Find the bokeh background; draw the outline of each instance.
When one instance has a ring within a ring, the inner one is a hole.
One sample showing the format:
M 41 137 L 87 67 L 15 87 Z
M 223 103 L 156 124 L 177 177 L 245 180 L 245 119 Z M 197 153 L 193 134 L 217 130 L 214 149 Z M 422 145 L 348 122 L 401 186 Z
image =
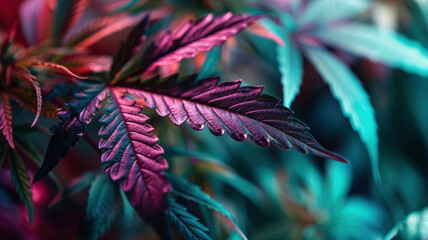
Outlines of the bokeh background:
M 421 212 L 428 204 L 428 78 L 391 68 L 381 63 L 328 46 L 328 50 L 340 58 L 358 78 L 370 97 L 378 124 L 380 181 L 376 181 L 372 173 L 373 166 L 366 148 L 317 70 L 307 59 L 303 58 L 303 84 L 291 107 L 297 117 L 311 127 L 311 134 L 325 147 L 346 157 L 350 163 L 345 164 L 301 154 L 294 151 L 288 152 L 273 148 L 261 148 L 249 141 L 242 143 L 235 142 L 227 136 L 215 137 L 206 130 L 195 132 L 186 125 L 174 126 L 169 119 L 157 117 L 152 110 L 148 113 L 170 165 L 169 170 L 200 186 L 233 213 L 239 226 L 249 239 L 384 239 L 390 230 L 403 221 L 396 239 L 428 239 L 427 213 Z M 12 185 L 7 163 L 0 168 L 0 239 L 77 239 L 79 224 L 84 214 L 89 186 L 94 177 L 102 171 L 99 156 L 83 139 L 56 168 L 52 176 L 32 186 L 35 209 L 35 220 L 33 226 L 29 225 L 25 209 Z M 204 76 L 221 75 L 222 80 L 243 79 L 243 85 L 265 85 L 265 93 L 282 98 L 281 74 L 278 67 L 275 37 L 266 38 L 268 31 L 253 27 L 228 40 L 224 46 L 216 48 L 191 60 L 185 60 L 179 65 L 165 67 L 159 71 L 165 75 L 178 71 L 183 75 L 201 71 Z M 316 0 L 271 0 L 267 1 L 245 0 L 166 0 L 160 1 L 110 0 L 91 0 L 81 23 L 112 11 L 139 12 L 152 10 L 161 16 L 155 27 L 159 29 L 176 28 L 186 21 L 212 13 L 216 15 L 227 12 L 252 14 L 265 13 L 276 19 L 278 11 L 287 12 L 295 2 L 309 3 Z M 388 31 L 395 31 L 419 43 L 421 47 L 428 49 L 428 2 L 423 0 L 369 0 L 370 7 L 348 20 L 368 23 Z M 101 239 L 157 239 L 155 234 L 135 213 L 129 222 L 118 221 Z M 186 205 L 209 228 L 212 239 L 241 239 L 224 221 L 220 216 L 207 214 L 206 209 Z M 39 129 L 30 131 L 22 127 L 23 136 L 32 140 L 42 160 L 49 140 L 48 129 L 57 120 L 42 118 L 39 123 Z M 22 1 L 0 0 L 0 26 L 6 30 L 18 16 Z M 119 40 L 127 33 L 125 29 L 92 46 L 93 53 L 114 54 L 117 49 Z M 26 126 L 32 119 L 32 114 L 14 107 L 14 126 Z M 28 159 L 24 159 L 31 179 L 39 167 Z M 97 141 L 97 124 L 95 120 L 88 131 Z M 328 11 L 337 11 L 334 3 Z M 410 221 L 405 217 L 412 213 Z M 398 53 L 391 51 L 391 57 Z

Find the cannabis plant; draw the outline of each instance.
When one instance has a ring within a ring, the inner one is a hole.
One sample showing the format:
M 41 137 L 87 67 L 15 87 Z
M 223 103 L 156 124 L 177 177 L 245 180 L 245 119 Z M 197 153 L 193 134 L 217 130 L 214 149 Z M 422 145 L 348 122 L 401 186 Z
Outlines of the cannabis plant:
M 169 65 L 211 50 L 264 16 L 235 15 L 228 13 L 215 17 L 211 14 L 166 32 L 147 34 L 148 30 L 156 20 L 151 18 L 149 12 L 126 16 L 113 14 L 108 18 L 94 19 L 82 29 L 68 33 L 72 25 L 78 20 L 88 1 L 57 1 L 50 16 L 53 26 L 41 34 L 42 38 L 30 38 L 28 25 L 23 29 L 32 47 L 15 45 L 14 39 L 17 29 L 16 25 L 2 36 L 1 47 L 1 77 L 2 105 L 0 115 L 1 130 L 6 141 L 2 141 L 2 149 L 8 148 L 11 176 L 20 197 L 25 203 L 31 223 L 33 212 L 29 178 L 20 157 L 20 153 L 32 154 L 26 147 L 14 148 L 20 143 L 19 136 L 14 136 L 10 103 L 11 99 L 35 112 L 36 116 L 30 127 L 36 125 L 39 116 L 55 102 L 60 108 L 56 116 L 60 121 L 51 127 L 51 136 L 41 168 L 34 177 L 33 184 L 46 176 L 84 135 L 90 142 L 92 138 L 86 131 L 89 124 L 101 113 L 98 145 L 101 161 L 105 174 L 95 176 L 90 190 L 86 213 L 81 225 L 80 237 L 94 239 L 99 237 L 113 224 L 117 214 L 114 205 L 122 195 L 122 204 L 126 205 L 128 201 L 145 222 L 150 223 L 161 239 L 171 239 L 170 222 L 174 224 L 176 230 L 187 239 L 209 239 L 206 228 L 176 200 L 178 196 L 206 206 L 223 214 L 229 223 L 237 229 L 232 216 L 222 205 L 185 180 L 171 174 L 165 175 L 164 171 L 168 168 L 167 160 L 162 157 L 164 150 L 157 142 L 150 119 L 145 113 L 145 108 L 154 108 L 161 117 L 169 116 L 173 124 L 180 125 L 185 122 L 194 130 L 199 131 L 207 127 L 212 134 L 219 136 L 226 133 L 235 141 L 244 141 L 248 138 L 257 145 L 264 147 L 272 146 L 287 150 L 294 149 L 298 151 L 347 163 L 344 158 L 323 148 L 308 132 L 310 128 L 292 116 L 293 112 L 280 104 L 279 99 L 262 93 L 263 86 L 241 86 L 241 80 L 219 83 L 218 77 L 198 79 L 197 74 L 181 77 L 177 73 L 163 78 L 156 72 L 159 66 Z M 120 43 L 116 54 L 105 61 L 101 61 L 106 56 L 87 54 L 90 45 L 120 27 L 127 26 L 123 23 L 136 23 Z M 75 96 L 63 105 L 63 100 L 70 92 Z M 42 102 L 43 90 L 49 92 L 44 96 L 51 101 Z M 35 89 L 34 94 L 30 94 L 27 85 Z M 117 25 L 112 19 L 121 23 Z M 81 74 L 76 75 L 73 69 Z

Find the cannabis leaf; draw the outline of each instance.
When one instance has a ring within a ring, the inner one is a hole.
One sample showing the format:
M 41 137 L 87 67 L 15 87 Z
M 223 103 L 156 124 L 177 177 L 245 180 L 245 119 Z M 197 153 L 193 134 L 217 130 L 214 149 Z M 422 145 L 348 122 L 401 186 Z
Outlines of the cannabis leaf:
M 0 129 L 5 137 L 10 147 L 14 148 L 14 145 L 12 133 L 12 114 L 8 95 L 6 93 L 2 93 L 1 95 L 0 110 Z
M 206 126 L 215 135 L 222 135 L 225 131 L 236 141 L 244 141 L 248 137 L 259 146 L 268 146 L 273 145 L 286 150 L 293 148 L 299 151 L 344 162 L 344 158 L 321 147 L 308 132 L 309 128 L 298 120 L 292 117 L 293 112 L 288 108 L 278 105 L 279 100 L 271 96 L 261 94 L 264 87 L 240 87 L 241 81 L 225 82 L 218 85 L 218 78 L 208 78 L 195 82 L 197 75 L 190 76 L 178 82 L 178 73 L 162 80 L 158 77 L 146 79 L 144 74 L 153 70 L 158 66 L 194 56 L 198 53 L 208 51 L 261 17 L 257 16 L 250 17 L 243 15 L 234 16 L 229 13 L 217 18 L 210 15 L 193 23 L 189 23 L 174 32 L 169 32 L 149 46 L 145 46 L 145 31 L 149 23 L 149 17 L 145 16 L 130 32 L 121 45 L 118 52 L 112 59 L 109 72 L 103 71 L 99 73 L 106 81 L 84 80 L 78 82 L 83 86 L 83 90 L 75 95 L 75 99 L 65 104 L 70 110 L 58 112 L 58 117 L 61 121 L 51 128 L 52 134 L 42 167 L 34 178 L 34 182 L 39 180 L 51 171 L 85 132 L 87 126 L 97 114 L 100 107 L 105 113 L 99 121 L 104 125 L 99 129 L 101 158 L 102 165 L 113 181 L 119 184 L 131 204 L 145 221 L 151 224 L 161 238 L 170 238 L 167 216 L 186 237 L 205 237 L 204 228 L 195 223 L 197 221 L 176 203 L 169 207 L 166 195 L 171 189 L 168 179 L 162 172 L 168 167 L 167 161 L 161 157 L 164 151 L 157 143 L 158 139 L 153 132 L 153 128 L 148 122 L 149 118 L 142 112 L 144 107 L 156 108 L 160 116 L 169 116 L 175 125 L 180 125 L 186 120 L 194 130 L 201 130 Z M 193 194 L 182 189 L 179 193 L 223 214 L 226 221 L 242 235 L 232 219 L 231 214 L 219 204 L 194 187 L 189 187 L 197 192 Z M 136 49 L 144 49 L 143 53 Z M 106 98 L 106 105 L 102 104 Z
M 121 73 L 118 80 L 137 75 L 137 74 L 152 71 L 158 66 L 174 63 L 186 58 L 190 58 L 195 57 L 197 53 L 203 52 L 207 52 L 215 46 L 222 44 L 229 38 L 245 28 L 250 24 L 264 16 L 255 16 L 237 15 L 235 16 L 231 13 L 227 13 L 215 19 L 212 14 L 208 14 L 207 16 L 196 21 L 195 23 L 189 22 L 173 32 L 167 32 L 158 40 L 149 45 L 145 53 Z
M 79 20 L 88 4 L 89 4 L 89 0 L 64 0 L 56 2 L 57 6 L 55 7 L 54 18 L 55 20 L 53 28 L 53 37 L 55 38 L 62 37 L 70 28 L 72 26 Z
M 289 107 L 297 94 L 301 84 L 302 70 L 299 52 L 308 57 L 331 88 L 334 95 L 339 102 L 344 115 L 349 116 L 352 126 L 359 134 L 368 151 L 372 166 L 374 177 L 378 182 L 380 178 L 378 166 L 378 146 L 377 125 L 372 105 L 364 88 L 360 85 L 352 72 L 339 60 L 318 50 L 316 54 L 310 49 L 332 47 L 348 51 L 351 53 L 381 62 L 387 65 L 424 76 L 428 75 L 428 51 L 415 42 L 399 34 L 382 30 L 370 25 L 346 21 L 350 18 L 364 11 L 370 7 L 370 1 L 353 0 L 349 1 L 329 0 L 315 0 L 306 2 L 301 1 L 294 7 L 285 12 L 275 11 L 282 26 L 266 20 L 263 24 L 274 33 L 282 37 L 287 44 L 285 47 L 278 45 L 278 55 L 279 69 L 282 75 L 282 81 L 284 97 L 284 103 Z M 322 54 L 324 60 L 320 60 Z M 327 58 L 328 62 L 322 62 Z M 333 6 L 335 10 L 331 12 Z
M 428 229 L 428 208 L 423 209 L 423 210 L 411 213 L 404 219 L 391 229 L 389 233 L 385 236 L 384 240 L 391 240 L 396 239 L 394 240 L 406 239 L 411 240 L 424 239 L 428 238 L 428 232 L 425 230 Z
M 85 125 L 89 124 L 93 118 L 96 115 L 102 100 L 105 98 L 107 91 L 103 85 L 95 85 L 81 92 L 76 94 L 76 99 L 67 104 L 71 111 L 67 112 L 63 111 L 58 113 L 58 118 L 62 121 L 52 126 L 51 131 L 54 134 L 50 140 L 43 164 L 42 166 L 33 179 L 33 183 L 38 181 L 49 173 L 59 162 L 62 159 L 66 156 L 69 151 L 70 147 L 76 145 L 79 137 L 83 135 L 85 131 Z
M 199 131 L 207 126 L 211 133 L 217 136 L 222 135 L 226 132 L 236 141 L 244 141 L 249 137 L 255 144 L 265 147 L 272 145 L 287 150 L 293 148 L 301 152 L 310 154 L 343 162 L 347 162 L 344 158 L 321 147 L 308 132 L 309 128 L 298 120 L 292 117 L 293 112 L 288 108 L 278 105 L 279 100 L 271 96 L 261 94 L 264 87 L 240 87 L 241 80 L 222 83 L 218 84 L 218 78 L 210 78 L 201 80 L 195 83 L 196 75 L 189 76 L 184 80 L 177 83 L 178 75 L 173 75 L 161 81 L 157 78 L 153 78 L 149 81 L 145 81 L 139 89 L 130 91 L 133 95 L 143 96 L 148 107 L 155 108 L 158 114 L 162 116 L 169 116 L 174 124 L 179 125 L 186 121 L 192 129 Z
M 236 224 L 234 219 L 231 213 L 220 203 L 211 198 L 210 196 L 202 191 L 199 186 L 190 183 L 184 179 L 171 174 L 168 174 L 167 176 L 172 188 L 172 192 L 186 199 L 196 202 L 201 205 L 213 210 L 217 211 L 225 217 L 227 223 L 233 228 L 241 235 L 243 239 L 247 238 L 245 236 Z
M 428 76 L 428 50 L 423 48 L 420 44 L 399 34 L 382 30 L 370 25 L 357 23 L 349 23 L 347 24 L 314 31 L 310 33 L 321 41 L 359 56 L 365 57 L 383 63 L 388 66 L 401 69 L 405 71 L 423 76 Z
M 95 240 L 102 236 L 113 224 L 117 219 L 118 212 L 115 206 L 115 203 L 120 196 L 118 189 L 112 181 L 104 174 L 99 174 L 92 183 L 89 191 L 88 202 L 83 220 L 80 224 L 79 239 Z
M 54 104 L 48 101 L 44 101 L 43 103 L 39 103 L 36 95 L 32 92 L 26 89 L 18 87 L 8 87 L 3 90 L 9 95 L 9 97 L 12 99 L 22 107 L 27 109 L 36 114 L 40 105 L 41 105 L 40 111 L 40 115 L 49 118 L 56 118 L 58 110 Z M 36 117 L 33 121 L 33 124 L 36 119 Z
M 20 198 L 24 203 L 26 207 L 29 219 L 30 224 L 34 223 L 33 222 L 34 216 L 34 209 L 32 197 L 31 186 L 28 175 L 25 168 L 24 164 L 16 151 L 11 148 L 9 148 L 11 178 L 17 192 Z
M 107 105 L 104 109 L 107 113 L 99 120 L 105 125 L 98 131 L 101 138 L 99 146 L 103 153 L 101 159 L 104 167 L 114 181 L 119 181 L 123 190 L 127 195 L 137 212 L 147 221 L 167 208 L 167 205 L 164 193 L 171 191 L 167 178 L 160 172 L 168 167 L 166 160 L 161 157 L 163 150 L 156 142 L 159 139 L 152 133 L 153 127 L 147 123 L 148 117 L 141 113 L 142 107 L 135 104 L 136 102 L 127 98 L 117 90 L 111 89 L 112 98 L 108 98 Z
M 370 0 L 350 0 L 346 1 L 336 0 L 312 0 L 306 8 L 304 12 L 301 16 L 297 16 L 297 23 L 301 26 L 313 24 L 319 25 L 328 24 L 332 22 L 351 17 L 360 13 L 364 11 L 370 7 Z
M 146 29 L 148 24 L 149 18 L 147 15 L 143 20 L 133 28 L 127 37 L 125 41 L 122 41 L 119 47 L 118 53 L 114 56 L 112 65 L 109 73 L 108 80 L 112 80 L 114 76 L 127 61 L 128 57 L 132 55 L 132 51 L 138 46 L 141 45 L 142 37 Z
M 338 59 L 321 47 L 309 47 L 304 47 L 304 51 L 309 60 L 314 64 L 321 75 L 331 88 L 332 93 L 339 101 L 345 115 L 350 118 L 352 127 L 359 133 L 362 140 L 365 144 L 369 151 L 372 166 L 378 166 L 378 153 L 377 126 L 375 118 L 374 110 L 371 106 L 368 94 L 367 94 L 355 75 Z M 380 179 L 380 174 L 377 167 L 373 167 L 373 175 L 377 181 Z
M 214 200 L 207 194 L 202 191 L 199 186 L 190 183 L 184 179 L 172 174 L 168 174 L 167 176 L 172 188 L 172 192 L 173 192 L 182 197 L 198 203 L 199 204 L 205 206 L 222 214 L 228 218 L 233 219 L 232 214 L 226 209 L 222 205 L 222 204 Z
M 295 97 L 299 91 L 300 86 L 302 82 L 303 70 L 303 62 L 301 54 L 295 44 L 287 39 L 285 46 L 277 45 L 277 57 L 279 64 L 281 75 L 281 82 L 283 86 L 283 92 L 284 106 L 290 107 Z
M 38 82 L 36 80 L 35 76 L 31 75 L 30 71 L 27 69 L 23 67 L 19 68 L 17 68 L 17 71 L 15 71 L 16 74 L 24 79 L 30 83 L 33 87 L 35 91 L 37 107 L 36 108 L 36 112 L 35 110 L 36 115 L 31 126 L 32 127 L 35 125 L 41 113 L 42 107 L 42 98 L 40 86 Z
M 209 230 L 199 222 L 197 218 L 189 213 L 186 208 L 178 203 L 172 198 L 168 198 L 169 210 L 166 212 L 169 219 L 174 225 L 179 233 L 181 233 L 186 240 L 209 240 L 211 239 L 205 232 Z
M 65 36 L 64 45 L 68 47 L 74 47 L 78 49 L 84 49 L 94 44 L 104 38 L 108 36 L 133 26 L 138 23 L 141 19 L 141 14 L 136 15 L 122 14 L 116 14 L 112 15 L 102 16 L 91 21 L 85 23 L 73 34 Z

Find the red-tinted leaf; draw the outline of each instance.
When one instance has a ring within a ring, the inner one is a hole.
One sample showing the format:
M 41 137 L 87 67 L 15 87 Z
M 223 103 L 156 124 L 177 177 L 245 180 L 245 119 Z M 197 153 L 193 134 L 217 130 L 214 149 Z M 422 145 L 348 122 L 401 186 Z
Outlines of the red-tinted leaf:
M 33 81 L 31 81 L 31 82 L 35 90 L 37 105 L 36 111 L 36 115 L 31 125 L 32 128 L 36 123 L 41 113 L 42 105 L 42 99 L 41 90 L 38 82 L 33 79 L 28 79 Z
M 158 138 L 152 133 L 153 127 L 147 123 L 148 117 L 141 113 L 142 107 L 135 105 L 135 101 L 128 99 L 121 93 L 115 89 L 110 89 L 113 97 L 108 100 L 107 105 L 104 109 L 107 113 L 99 120 L 105 125 L 100 129 L 99 134 L 102 138 L 99 144 L 100 149 L 104 151 L 102 155 L 102 162 L 106 170 L 114 181 L 119 181 L 122 188 L 140 215 L 147 221 L 154 216 L 159 214 L 166 209 L 167 205 L 164 193 L 170 192 L 170 186 L 166 177 L 160 172 L 168 167 L 167 161 L 160 156 L 164 150 L 157 144 Z
M 55 12 L 54 17 L 54 26 L 53 35 L 55 38 L 63 36 L 70 28 L 72 26 L 78 21 L 83 13 L 89 2 L 89 0 L 61 0 L 56 2 Z
M 2 91 L 1 95 L 0 110 L 0 129 L 2 133 L 5 137 L 10 146 L 10 147 L 14 148 L 14 145 L 12 131 L 12 114 L 8 95 Z
M 133 26 L 138 23 L 141 19 L 141 15 L 116 14 L 114 15 L 98 18 L 88 23 L 81 28 L 78 32 L 67 38 L 65 45 L 70 47 L 73 46 L 78 49 L 86 48 L 106 37 L 112 34 Z
M 271 31 L 263 26 L 263 25 L 256 23 L 255 23 L 251 26 L 250 26 L 248 30 L 254 34 L 258 35 L 262 37 L 270 39 L 275 42 L 282 46 L 285 46 L 285 43 L 283 39 L 272 31 Z
M 253 16 L 239 15 L 233 16 L 232 13 L 227 13 L 219 17 L 215 18 L 210 14 L 203 18 L 196 21 L 195 23 L 189 22 L 173 32 L 167 32 L 157 41 L 148 47 L 142 58 L 142 65 L 132 71 L 132 75 L 153 70 L 158 66 L 169 64 L 180 61 L 184 58 L 190 58 L 194 57 L 201 52 L 207 52 L 215 46 L 223 44 L 229 38 L 245 28 L 253 22 L 261 18 L 263 16 Z
M 245 141 L 247 137 L 257 144 L 264 147 L 271 145 L 287 150 L 293 148 L 301 152 L 332 159 L 343 162 L 347 162 L 344 158 L 323 148 L 308 132 L 309 128 L 305 124 L 290 116 L 294 113 L 284 106 L 278 105 L 279 99 L 266 95 L 261 95 L 263 87 L 240 87 L 241 81 L 225 82 L 217 85 L 218 78 L 212 78 L 201 80 L 194 84 L 195 76 L 190 76 L 187 80 L 177 83 L 177 74 L 159 84 L 159 79 L 155 78 L 148 82 L 137 90 L 129 90 L 132 94 L 144 97 L 147 105 L 152 108 L 156 108 L 157 113 L 162 116 L 169 116 L 174 124 L 179 125 L 186 121 L 195 130 L 201 130 L 207 125 L 209 130 L 215 135 L 221 135 L 227 132 L 235 141 Z
M 83 75 L 91 73 L 107 72 L 110 68 L 112 60 L 110 56 L 85 55 L 75 55 L 67 56 L 61 59 L 57 62 L 62 65 L 74 73 L 77 74 Z
M 39 61 L 35 60 L 36 61 L 26 61 L 20 62 L 20 65 L 28 66 L 29 67 L 33 66 L 34 67 L 45 67 L 53 69 L 67 75 L 74 77 L 74 78 L 85 79 L 85 77 L 79 76 L 75 74 L 65 67 L 61 65 L 55 63 Z
M 107 80 L 112 80 L 114 75 L 118 72 L 123 65 L 132 57 L 132 52 L 135 48 L 141 44 L 142 39 L 143 35 L 147 28 L 149 19 L 149 16 L 147 16 L 139 23 L 133 27 L 131 31 L 125 40 L 121 42 L 118 52 L 114 57 L 111 69 Z
M 29 110 L 34 113 L 38 112 L 37 111 L 38 104 L 36 95 L 32 92 L 24 88 L 16 87 L 11 88 L 7 87 L 4 91 L 8 93 L 9 97 L 19 104 L 21 106 Z M 48 101 L 47 101 L 42 104 L 40 114 L 42 116 L 50 118 L 56 118 L 58 110 L 54 104 Z
M 36 80 L 34 76 L 30 74 L 29 70 L 25 68 L 20 68 L 18 67 L 15 72 L 18 76 L 22 77 L 22 78 L 30 83 L 33 87 L 35 91 L 36 97 L 37 106 L 36 109 L 36 115 L 31 126 L 32 127 L 34 126 L 38 119 L 41 113 L 42 105 L 42 98 L 40 86 L 38 82 Z
M 22 27 L 22 31 L 29 45 L 33 46 L 41 42 L 46 39 L 49 35 L 52 27 L 52 0 L 32 0 L 30 1 L 24 1 L 20 9 L 20 19 Z

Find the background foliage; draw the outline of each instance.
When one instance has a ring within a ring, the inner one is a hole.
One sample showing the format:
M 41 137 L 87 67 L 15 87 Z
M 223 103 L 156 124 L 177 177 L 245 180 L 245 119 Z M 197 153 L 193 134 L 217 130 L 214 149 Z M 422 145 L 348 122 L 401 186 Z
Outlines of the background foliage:
M 97 119 L 83 128 L 79 144 L 70 148 L 78 137 L 67 139 L 66 151 L 49 154 L 48 144 L 52 136 L 48 128 L 57 123 L 56 107 L 81 112 L 81 103 L 89 96 L 99 93 L 100 78 L 120 85 L 122 75 L 154 71 L 163 78 L 177 72 L 183 77 L 198 72 L 197 80 L 221 75 L 221 82 L 242 79 L 242 86 L 266 85 L 263 92 L 283 99 L 283 104 L 295 112 L 295 116 L 311 127 L 311 134 L 325 147 L 346 157 L 348 164 L 272 147 L 262 148 L 250 141 L 236 142 L 228 136 L 213 136 L 207 128 L 197 133 L 186 124 L 176 126 L 167 118 L 161 118 L 153 109 L 144 109 L 164 151 L 162 157 L 168 161 L 169 168 L 165 172 L 172 191 L 165 200 L 170 206 L 166 213 L 175 239 L 308 239 L 427 239 L 428 173 L 428 106 L 428 50 L 428 2 L 421 0 L 389 1 L 295 0 L 224 0 L 220 1 L 202 0 L 118 0 L 64 1 L 38 0 L 12 1 L 0 0 L 0 45 L 14 53 L 12 57 L 1 55 L 2 63 L 14 62 L 13 74 L 18 76 L 16 81 L 7 82 L 7 76 L 1 76 L 1 118 L 0 157 L 0 235 L 10 239 L 105 239 L 157 239 L 155 220 L 145 221 L 135 211 L 125 192 L 102 170 L 101 153 L 98 149 L 98 131 L 112 119 L 99 123 L 100 116 L 86 115 Z M 161 38 L 167 29 L 177 29 L 189 20 L 204 17 L 211 13 L 216 17 L 228 12 L 235 14 L 267 15 L 243 31 L 198 53 L 186 53 L 157 68 L 143 65 L 157 58 L 149 42 Z M 53 170 L 39 171 L 45 156 L 52 156 L 51 162 L 64 158 Z M 134 48 L 142 41 L 143 60 L 133 57 L 130 65 L 126 64 Z M 99 115 L 110 116 L 115 102 L 99 102 L 104 108 Z M 134 35 L 138 41 L 121 44 L 121 40 Z M 8 37 L 15 28 L 14 44 L 8 45 Z M 60 115 L 61 123 L 69 121 L 69 115 Z M 150 12 L 150 20 L 140 21 L 146 12 Z M 163 86 L 161 91 L 168 92 L 171 86 Z M 139 39 L 144 29 L 147 39 Z M 116 56 L 111 68 L 111 56 Z M 44 63 L 32 59 L 43 59 Z

